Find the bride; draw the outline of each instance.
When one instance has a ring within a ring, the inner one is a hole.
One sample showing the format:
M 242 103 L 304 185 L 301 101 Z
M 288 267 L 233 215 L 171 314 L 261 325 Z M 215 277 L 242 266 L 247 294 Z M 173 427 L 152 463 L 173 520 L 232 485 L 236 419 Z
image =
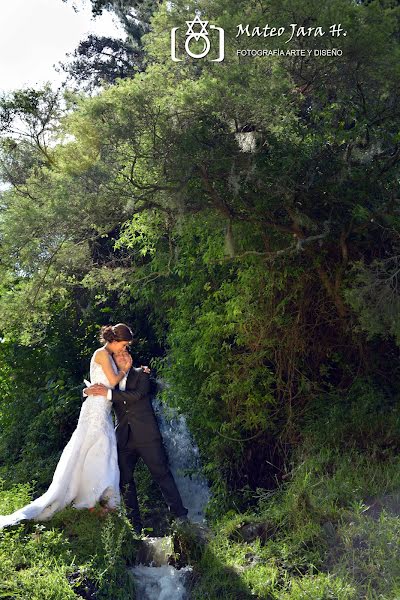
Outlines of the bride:
M 29 504 L 9 515 L 0 515 L 0 528 L 10 525 L 14 525 L 25 519 L 43 521 L 72 503 L 73 508 L 93 508 L 98 501 L 111 510 L 120 504 L 119 475 L 116 440 L 111 413 L 112 403 L 103 395 L 91 395 L 83 402 L 76 428 L 62 453 L 53 476 L 53 480 L 46 492 Z M 103 326 L 100 332 L 100 340 L 104 345 L 95 351 L 90 361 L 90 374 L 91 384 L 100 383 L 111 389 L 125 378 L 132 365 L 132 358 L 124 351 L 133 339 L 132 330 L 126 325 L 121 323 L 114 326 Z M 113 354 L 123 356 L 123 362 L 119 359 L 120 371 L 113 358 Z

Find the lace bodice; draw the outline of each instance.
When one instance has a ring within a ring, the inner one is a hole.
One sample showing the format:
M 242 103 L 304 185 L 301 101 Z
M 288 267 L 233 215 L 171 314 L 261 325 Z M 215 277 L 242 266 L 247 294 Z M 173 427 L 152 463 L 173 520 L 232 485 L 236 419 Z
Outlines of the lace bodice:
M 106 395 L 89 395 L 83 403 L 79 419 L 78 426 L 83 425 L 85 426 L 91 420 L 93 432 L 95 427 L 102 428 L 108 428 L 107 421 L 112 417 L 110 416 L 112 405 L 111 401 L 107 399 Z M 111 389 L 113 388 L 103 370 L 102 366 L 95 361 L 95 352 L 92 356 L 90 364 L 90 384 L 100 383 Z M 115 372 L 118 373 L 118 370 L 113 360 L 111 359 L 111 364 Z

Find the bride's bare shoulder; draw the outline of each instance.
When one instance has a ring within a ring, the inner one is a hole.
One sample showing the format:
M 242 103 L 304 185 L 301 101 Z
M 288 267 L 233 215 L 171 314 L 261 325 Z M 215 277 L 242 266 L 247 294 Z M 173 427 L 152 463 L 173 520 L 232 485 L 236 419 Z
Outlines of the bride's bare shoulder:
M 93 360 L 98 364 L 102 365 L 107 359 L 108 361 L 108 354 L 107 350 L 103 347 L 102 348 L 98 348 L 93 354 Z

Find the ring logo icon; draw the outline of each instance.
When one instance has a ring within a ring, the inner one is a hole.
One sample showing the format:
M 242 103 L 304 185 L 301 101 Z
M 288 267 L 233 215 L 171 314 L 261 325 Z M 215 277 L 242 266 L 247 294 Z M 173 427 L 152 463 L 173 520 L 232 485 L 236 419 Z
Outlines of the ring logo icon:
M 205 57 L 209 52 L 211 47 L 211 43 L 209 38 L 209 34 L 207 30 L 208 21 L 201 21 L 199 14 L 196 14 L 196 17 L 191 21 L 185 21 L 188 27 L 186 33 L 185 50 L 187 54 L 193 58 L 198 59 Z M 210 24 L 210 29 L 218 32 L 219 48 L 218 57 L 214 59 L 211 59 L 211 62 L 221 62 L 224 58 L 224 29 Z M 174 62 L 182 61 L 182 59 L 176 57 L 176 40 L 177 32 L 180 27 L 175 27 L 171 29 L 171 57 Z M 189 47 L 192 40 L 198 41 L 201 37 L 204 45 L 202 51 L 199 53 L 192 52 Z M 194 26 L 200 26 L 200 31 L 194 31 Z

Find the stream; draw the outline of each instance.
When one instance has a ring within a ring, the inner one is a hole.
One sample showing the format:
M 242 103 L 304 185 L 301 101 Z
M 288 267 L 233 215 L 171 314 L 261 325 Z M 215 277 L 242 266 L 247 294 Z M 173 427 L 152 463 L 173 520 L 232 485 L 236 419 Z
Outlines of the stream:
M 197 447 L 194 443 L 184 416 L 169 408 L 167 418 L 163 405 L 156 397 L 152 402 L 168 456 L 170 468 L 182 498 L 183 503 L 188 509 L 188 519 L 199 526 L 207 527 L 204 513 L 210 494 L 206 480 L 200 474 L 199 452 Z M 173 545 L 171 536 L 164 537 L 147 537 L 142 540 L 142 547 L 138 557 L 138 564 L 130 569 L 134 577 L 137 596 L 137 600 L 188 600 L 188 593 L 185 587 L 185 581 L 192 571 L 191 564 L 179 569 L 168 564 L 169 557 L 173 554 Z M 190 470 L 191 475 L 185 475 L 183 470 Z

